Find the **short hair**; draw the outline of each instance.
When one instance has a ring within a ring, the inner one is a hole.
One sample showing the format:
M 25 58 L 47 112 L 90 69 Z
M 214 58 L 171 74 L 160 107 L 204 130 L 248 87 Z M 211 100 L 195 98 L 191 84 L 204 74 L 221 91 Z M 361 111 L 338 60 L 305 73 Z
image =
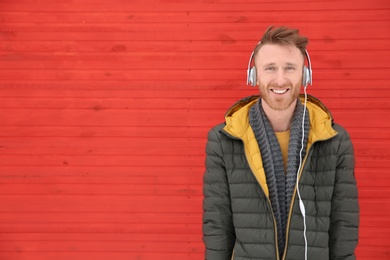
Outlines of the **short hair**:
M 306 47 L 308 43 L 308 38 L 304 36 L 299 35 L 299 29 L 290 28 L 285 26 L 274 27 L 276 26 L 270 26 L 265 32 L 261 39 L 259 43 L 254 50 L 254 55 L 256 55 L 263 45 L 268 44 L 287 45 L 291 45 L 297 47 L 305 57 Z

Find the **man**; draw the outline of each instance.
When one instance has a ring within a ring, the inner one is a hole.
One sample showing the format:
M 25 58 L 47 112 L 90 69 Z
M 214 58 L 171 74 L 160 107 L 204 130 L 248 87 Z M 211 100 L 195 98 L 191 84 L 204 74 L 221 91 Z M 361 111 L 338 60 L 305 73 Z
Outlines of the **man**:
M 249 81 L 259 86 L 260 95 L 246 98 L 238 102 L 227 112 L 224 123 L 217 126 L 209 132 L 206 150 L 206 171 L 204 176 L 203 227 L 203 240 L 206 247 L 205 260 L 236 260 L 253 259 L 260 260 L 283 259 L 307 259 L 320 260 L 339 259 L 351 260 L 356 258 L 354 253 L 358 239 L 359 211 L 356 182 L 354 175 L 354 157 L 352 144 L 348 134 L 341 126 L 334 123 L 330 113 L 318 99 L 306 95 L 306 88 L 311 82 L 311 73 L 310 60 L 306 50 L 307 38 L 299 35 L 298 30 L 285 27 L 269 27 L 253 52 L 254 69 L 249 74 Z M 299 96 L 300 88 L 303 84 L 305 95 Z M 305 65 L 305 59 L 309 63 L 309 69 Z

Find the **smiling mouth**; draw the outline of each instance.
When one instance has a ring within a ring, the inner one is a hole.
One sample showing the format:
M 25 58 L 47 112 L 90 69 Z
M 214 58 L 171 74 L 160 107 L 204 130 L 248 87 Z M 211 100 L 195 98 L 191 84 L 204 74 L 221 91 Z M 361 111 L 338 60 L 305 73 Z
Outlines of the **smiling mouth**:
M 272 92 L 278 94 L 282 94 L 286 93 L 289 89 L 271 89 Z

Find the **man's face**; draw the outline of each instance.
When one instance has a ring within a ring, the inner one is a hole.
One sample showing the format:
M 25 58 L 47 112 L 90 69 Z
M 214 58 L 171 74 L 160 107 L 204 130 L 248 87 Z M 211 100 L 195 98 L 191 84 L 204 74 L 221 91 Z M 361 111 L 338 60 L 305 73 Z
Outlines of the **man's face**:
M 291 105 L 295 105 L 300 89 L 302 78 L 302 71 L 304 63 L 304 57 L 298 48 L 294 46 L 288 45 L 265 44 L 258 52 L 255 58 L 255 62 L 257 75 L 257 81 L 262 99 L 266 102 L 271 109 L 281 111 L 288 109 Z

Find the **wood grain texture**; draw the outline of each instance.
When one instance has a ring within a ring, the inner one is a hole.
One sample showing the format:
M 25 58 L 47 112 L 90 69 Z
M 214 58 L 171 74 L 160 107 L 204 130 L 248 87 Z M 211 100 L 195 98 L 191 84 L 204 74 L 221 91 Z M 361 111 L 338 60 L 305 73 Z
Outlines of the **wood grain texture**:
M 211 127 L 223 121 L 226 110 L 240 98 L 258 94 L 258 89 L 245 86 L 248 57 L 264 31 L 270 25 L 288 25 L 297 28 L 311 40 L 308 47 L 313 66 L 314 84 L 308 88 L 308 93 L 321 99 L 331 111 L 335 121 L 347 128 L 354 144 L 361 211 L 361 226 L 357 257 L 362 260 L 385 259 L 390 255 L 390 168 L 390 89 L 388 85 L 390 78 L 390 2 L 386 0 L 302 0 L 298 1 L 218 0 L 111 0 L 79 0 L 2 0 L 0 4 L 0 205 L 0 259 L 81 260 L 87 259 L 198 260 L 203 258 L 202 229 L 202 180 L 204 169 L 204 152 L 207 133 Z

